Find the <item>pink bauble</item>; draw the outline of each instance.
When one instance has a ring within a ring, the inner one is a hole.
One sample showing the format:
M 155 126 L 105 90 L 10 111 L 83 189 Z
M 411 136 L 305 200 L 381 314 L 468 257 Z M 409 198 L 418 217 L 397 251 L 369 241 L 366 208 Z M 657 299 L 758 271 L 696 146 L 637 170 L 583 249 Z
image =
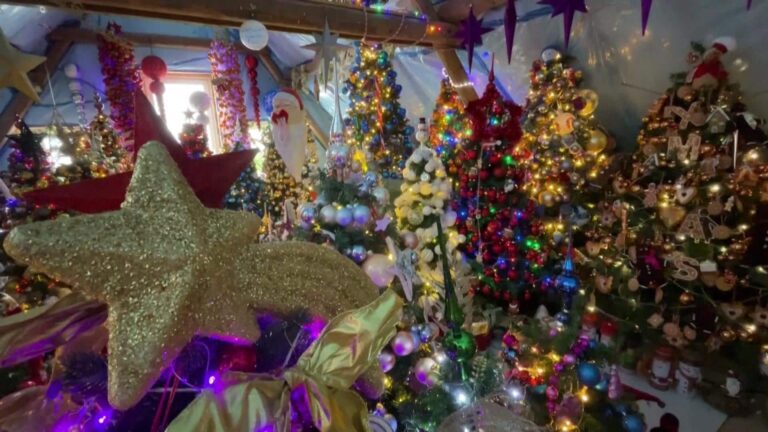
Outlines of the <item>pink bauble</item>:
M 394 269 L 394 264 L 390 258 L 386 255 L 380 254 L 373 254 L 366 259 L 362 266 L 363 270 L 377 287 L 382 288 L 389 286 L 395 276 Z
M 404 232 L 402 235 L 403 240 L 404 244 L 407 248 L 414 249 L 418 246 L 419 242 L 419 240 L 415 233 L 411 232 Z
M 438 379 L 438 366 L 436 361 L 430 357 L 424 357 L 417 362 L 414 368 L 414 375 L 419 382 L 427 387 L 431 387 L 435 385 Z
M 391 343 L 391 346 L 394 352 L 398 356 L 406 356 L 412 353 L 416 347 L 416 343 L 415 339 L 413 335 L 410 331 L 401 331 L 396 334 Z

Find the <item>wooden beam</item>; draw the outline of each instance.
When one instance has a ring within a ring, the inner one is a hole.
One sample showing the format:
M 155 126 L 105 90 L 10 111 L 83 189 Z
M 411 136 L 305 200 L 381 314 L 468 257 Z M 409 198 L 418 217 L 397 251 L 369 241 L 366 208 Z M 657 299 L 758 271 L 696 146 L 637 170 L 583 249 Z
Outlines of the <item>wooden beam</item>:
M 437 6 L 437 13 L 436 18 L 447 22 L 456 23 L 467 18 L 469 14 L 469 8 L 471 4 L 476 16 L 481 17 L 486 13 L 492 10 L 505 5 L 508 0 L 446 0 Z
M 322 32 L 326 19 L 332 32 L 337 33 L 346 38 L 380 41 L 385 40 L 391 43 L 448 46 L 459 46 L 454 36 L 457 28 L 454 24 L 437 21 L 427 22 L 409 14 L 364 12 L 361 8 L 332 2 L 315 2 L 296 0 L 193 0 L 10 0 L 9 3 L 58 7 L 68 7 L 79 11 L 147 17 L 222 26 L 238 27 L 246 20 L 258 20 L 271 30 L 303 33 Z
M 46 55 L 46 60 L 40 65 L 29 73 L 30 80 L 34 86 L 42 89 L 43 94 L 47 91 L 46 87 L 49 79 L 49 73 L 52 75 L 55 71 L 72 44 L 72 41 L 53 41 Z M 0 116 L 0 141 L 4 145 L 6 141 L 5 137 L 10 131 L 15 123 L 17 115 L 23 117 L 33 104 L 33 100 L 20 92 L 17 92 L 10 101 Z
M 451 81 L 454 85 L 457 92 L 465 104 L 478 99 L 478 95 L 473 86 L 455 50 L 451 48 L 442 48 L 438 46 L 434 46 L 435 51 L 445 67 L 446 72 Z M 431 2 L 431 0 L 415 0 L 417 7 L 431 20 L 437 20 L 437 12 Z

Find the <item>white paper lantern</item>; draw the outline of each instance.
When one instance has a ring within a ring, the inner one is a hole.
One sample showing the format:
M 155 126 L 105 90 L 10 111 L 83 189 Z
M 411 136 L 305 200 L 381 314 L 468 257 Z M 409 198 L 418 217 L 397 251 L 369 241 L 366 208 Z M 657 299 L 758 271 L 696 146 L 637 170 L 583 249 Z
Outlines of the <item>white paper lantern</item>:
M 211 97 L 206 92 L 202 91 L 196 91 L 191 94 L 189 98 L 189 103 L 196 111 L 201 112 L 205 112 L 210 108 L 211 104 Z
M 268 33 L 266 27 L 260 22 L 253 20 L 248 20 L 243 23 L 240 28 L 240 37 L 241 41 L 246 48 L 256 51 L 263 49 L 268 44 Z

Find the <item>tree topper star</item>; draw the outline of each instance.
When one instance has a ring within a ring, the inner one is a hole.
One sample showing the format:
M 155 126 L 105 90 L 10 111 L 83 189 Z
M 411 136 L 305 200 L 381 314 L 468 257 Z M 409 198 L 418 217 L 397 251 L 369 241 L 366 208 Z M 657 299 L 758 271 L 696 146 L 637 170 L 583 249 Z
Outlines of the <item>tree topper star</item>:
M 322 61 L 323 71 L 323 76 L 324 84 L 327 85 L 329 74 L 329 69 L 331 61 L 337 56 L 338 52 L 346 50 L 350 48 L 350 46 L 338 42 L 339 34 L 331 34 L 327 19 L 326 19 L 323 33 L 319 34 L 313 34 L 315 41 L 314 43 L 302 46 L 302 48 L 315 51 L 315 56 L 313 60 L 315 64 Z
M 0 28 L 0 88 L 7 87 L 13 87 L 37 103 L 40 99 L 27 73 L 41 64 L 47 59 L 44 57 L 22 53 L 11 45 Z

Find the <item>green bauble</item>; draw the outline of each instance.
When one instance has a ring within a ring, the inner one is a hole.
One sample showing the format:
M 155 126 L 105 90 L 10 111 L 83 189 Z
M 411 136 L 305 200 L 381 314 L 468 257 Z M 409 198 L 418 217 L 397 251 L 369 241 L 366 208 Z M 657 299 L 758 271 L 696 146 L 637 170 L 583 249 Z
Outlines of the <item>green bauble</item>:
M 443 346 L 450 356 L 460 362 L 467 362 L 473 357 L 476 351 L 476 347 L 474 337 L 468 332 L 464 330 L 450 330 L 445 336 L 442 341 Z

